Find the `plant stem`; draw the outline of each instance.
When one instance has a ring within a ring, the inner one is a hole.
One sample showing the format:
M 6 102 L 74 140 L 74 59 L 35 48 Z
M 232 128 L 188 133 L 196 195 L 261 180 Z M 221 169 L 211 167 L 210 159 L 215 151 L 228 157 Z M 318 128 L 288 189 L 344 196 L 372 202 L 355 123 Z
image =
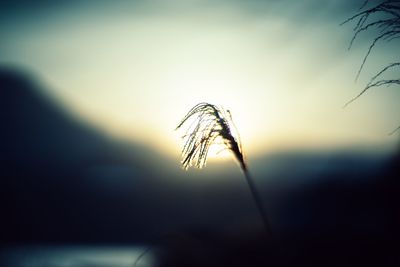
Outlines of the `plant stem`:
M 251 192 L 256 205 L 263 221 L 264 227 L 268 237 L 273 238 L 272 230 L 271 227 L 266 210 L 264 206 L 261 198 L 257 190 L 253 180 L 246 166 L 247 165 L 242 165 L 242 169 L 247 182 Z

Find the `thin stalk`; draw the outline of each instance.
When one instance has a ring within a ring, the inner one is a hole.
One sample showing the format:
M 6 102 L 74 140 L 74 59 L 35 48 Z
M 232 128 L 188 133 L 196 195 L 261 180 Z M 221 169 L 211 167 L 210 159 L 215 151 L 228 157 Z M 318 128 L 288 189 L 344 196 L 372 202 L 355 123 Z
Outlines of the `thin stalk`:
M 265 231 L 266 231 L 267 237 L 271 243 L 269 244 L 275 246 L 275 250 L 276 254 L 273 255 L 275 258 L 277 266 L 288 266 L 288 260 L 284 253 L 284 248 L 279 240 L 275 239 L 268 216 L 266 209 L 264 205 L 261 197 L 258 191 L 247 167 L 245 163 L 241 163 L 241 168 L 243 172 L 251 193 L 260 215 L 262 219 Z
M 184 137 L 186 142 L 182 150 L 182 165 L 185 170 L 194 165 L 199 168 L 203 167 L 206 163 L 208 151 L 211 145 L 219 139 L 222 140 L 226 148 L 231 151 L 240 165 L 262 219 L 267 235 L 271 238 L 273 237 L 271 228 L 266 210 L 263 205 L 260 195 L 257 190 L 254 182 L 248 170 L 242 149 L 240 139 L 235 126 L 232 120 L 232 116 L 229 111 L 211 104 L 202 102 L 198 104 L 191 109 L 181 121 L 177 127 L 177 129 L 183 126 L 189 119 L 194 117 L 194 121 L 188 129 Z
M 268 218 L 268 214 L 267 213 L 261 197 L 252 178 L 248 169 L 245 165 L 241 165 L 246 180 L 253 198 L 259 212 L 262 219 L 265 230 L 268 237 L 273 238 L 273 235 L 271 225 Z

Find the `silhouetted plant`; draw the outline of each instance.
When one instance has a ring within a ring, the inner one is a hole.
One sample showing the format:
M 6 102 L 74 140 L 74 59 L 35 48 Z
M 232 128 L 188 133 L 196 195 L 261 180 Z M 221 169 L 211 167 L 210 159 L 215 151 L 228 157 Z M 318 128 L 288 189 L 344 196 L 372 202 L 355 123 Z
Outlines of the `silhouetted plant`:
M 209 147 L 219 141 L 221 141 L 225 148 L 231 151 L 240 165 L 243 172 L 263 221 L 267 233 L 271 238 L 272 234 L 271 229 L 267 214 L 259 194 L 248 170 L 244 157 L 240 140 L 239 135 L 233 122 L 230 112 L 214 105 L 207 103 L 199 103 L 191 109 L 178 125 L 176 129 L 180 128 L 191 119 L 193 120 L 190 125 L 185 135 L 183 136 L 186 140 L 182 150 L 182 165 L 185 170 L 192 166 L 202 168 L 206 163 Z
M 356 21 L 355 27 L 353 28 L 354 34 L 350 42 L 349 50 L 358 36 L 362 33 L 374 29 L 378 31 L 377 36 L 372 41 L 363 59 L 360 67 L 358 70 L 356 77 L 356 81 L 357 81 L 366 62 L 372 51 L 378 43 L 385 41 L 390 42 L 400 38 L 400 0 L 391 0 L 379 1 L 379 3 L 371 7 L 366 8 L 370 1 L 366 0 L 357 13 L 343 22 L 342 25 L 351 22 Z M 383 86 L 400 85 L 400 77 L 389 79 L 384 78 L 384 75 L 388 73 L 388 71 L 397 68 L 399 71 L 400 62 L 394 62 L 387 65 L 383 68 L 375 75 L 371 79 L 359 93 L 344 105 L 346 106 L 353 102 L 369 90 L 369 89 Z M 400 129 L 400 126 L 393 131 L 394 132 Z

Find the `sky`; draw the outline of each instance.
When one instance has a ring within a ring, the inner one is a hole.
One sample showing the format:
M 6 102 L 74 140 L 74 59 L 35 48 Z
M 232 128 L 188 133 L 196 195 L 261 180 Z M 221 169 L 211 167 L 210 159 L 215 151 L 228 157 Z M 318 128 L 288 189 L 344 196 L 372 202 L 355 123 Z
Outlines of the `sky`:
M 174 130 L 180 120 L 193 105 L 204 101 L 223 106 L 230 110 L 241 137 L 245 150 L 248 154 L 257 155 L 285 149 L 326 149 L 365 146 L 373 148 L 388 148 L 397 142 L 396 135 L 387 135 L 398 126 L 400 92 L 394 87 L 372 90 L 346 108 L 342 106 L 357 94 L 375 73 L 392 61 L 396 46 L 390 43 L 379 46 L 370 56 L 359 80 L 355 82 L 357 71 L 369 45 L 370 36 L 363 34 L 349 51 L 348 46 L 353 33 L 351 24 L 339 25 L 356 11 L 363 1 L 327 0 L 288 1 L 228 0 L 213 1 L 205 0 L 178 1 L 174 0 L 155 1 L 66 1 L 33 3 L 18 1 L 3 4 L 0 13 L 0 64 L 25 69 L 38 76 L 48 95 L 78 117 L 116 137 L 145 144 L 158 149 L 167 155 L 177 155 L 182 133 Z

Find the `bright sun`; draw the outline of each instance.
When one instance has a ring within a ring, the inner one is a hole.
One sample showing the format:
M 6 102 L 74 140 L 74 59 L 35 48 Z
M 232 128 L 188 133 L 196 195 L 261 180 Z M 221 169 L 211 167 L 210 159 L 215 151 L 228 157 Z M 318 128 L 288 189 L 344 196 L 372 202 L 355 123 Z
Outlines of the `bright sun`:
M 177 115 L 170 116 L 173 118 L 180 118 L 192 107 L 200 102 L 205 102 L 220 106 L 230 111 L 233 121 L 244 144 L 243 145 L 245 150 L 249 149 L 255 137 L 260 134 L 262 125 L 255 123 L 260 113 L 255 112 L 258 104 L 253 101 L 253 95 L 249 94 L 249 90 L 263 86 L 262 84 L 255 84 L 254 79 L 250 79 L 242 69 L 238 69 L 233 66 L 218 67 L 211 65 L 192 65 L 186 66 L 177 64 L 166 73 L 162 85 L 170 92 L 176 94 L 179 100 L 173 108 Z M 210 147 L 209 158 L 226 160 L 232 157 L 224 145 L 217 143 Z
M 231 153 L 223 144 L 217 144 L 219 143 L 211 145 L 209 151 L 208 158 L 214 160 L 228 160 L 232 158 L 232 154 Z

